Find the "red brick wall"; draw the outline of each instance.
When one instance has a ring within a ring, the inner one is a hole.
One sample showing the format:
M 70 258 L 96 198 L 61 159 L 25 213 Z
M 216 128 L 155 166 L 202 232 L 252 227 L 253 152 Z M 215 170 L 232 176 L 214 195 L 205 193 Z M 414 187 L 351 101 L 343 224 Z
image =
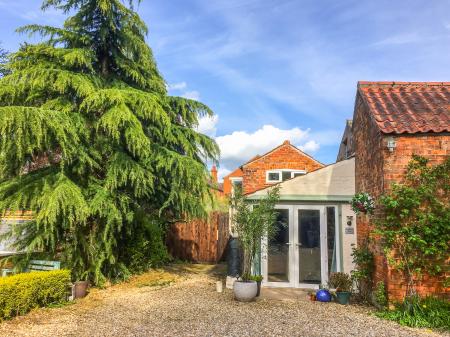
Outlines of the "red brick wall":
M 356 154 L 355 163 L 355 174 L 356 192 L 367 192 L 377 198 L 384 192 L 388 192 L 393 182 L 402 182 L 407 165 L 414 154 L 420 155 L 430 159 L 432 164 L 441 163 L 450 153 L 450 134 L 428 134 L 396 135 L 394 138 L 396 142 L 396 147 L 392 153 L 388 150 L 386 145 L 389 135 L 382 134 L 376 126 L 365 105 L 360 98 L 358 93 L 353 123 L 353 133 Z M 375 243 L 372 247 L 375 253 L 375 269 L 374 282 L 384 281 L 386 285 L 391 299 L 401 299 L 405 293 L 405 285 L 400 275 L 388 267 L 385 257 L 375 239 Z M 377 209 L 372 217 L 358 215 L 358 244 L 363 243 L 373 229 L 373 221 L 384 215 Z M 442 286 L 442 279 L 434 279 L 427 276 L 418 287 L 418 291 L 423 295 L 432 293 L 439 294 L 446 291 Z
M 376 199 L 383 193 L 384 176 L 383 149 L 383 136 L 371 118 L 364 103 L 358 93 L 356 100 L 353 124 L 353 138 L 355 149 L 355 182 L 356 192 L 367 192 Z M 375 262 L 376 266 L 375 270 L 374 279 L 375 284 L 380 281 L 387 282 L 387 262 L 380 248 L 375 246 L 371 247 L 375 252 Z M 373 228 L 373 224 L 369 221 L 369 217 L 364 215 L 358 215 L 357 220 L 357 240 L 359 247 L 367 240 Z M 381 216 L 376 209 L 374 217 Z
M 257 190 L 273 185 L 274 184 L 266 184 L 266 170 L 282 169 L 305 170 L 309 172 L 316 170 L 324 166 L 324 165 L 318 162 L 307 155 L 301 152 L 287 142 L 286 142 L 273 151 L 243 166 L 243 189 L 245 194 L 251 193 Z
M 242 177 L 243 175 L 242 169 L 238 168 L 237 169 L 225 177 L 224 176 L 223 185 L 223 193 L 228 196 L 231 194 L 231 179 L 229 178 L 236 177 Z
M 443 162 L 446 157 L 450 156 L 450 134 L 416 134 L 414 135 L 403 135 L 394 137 L 396 143 L 396 147 L 392 153 L 387 150 L 383 151 L 384 163 L 384 190 L 389 191 L 393 183 L 402 181 L 407 166 L 413 154 L 424 156 L 429 159 L 432 166 Z M 423 295 L 430 294 L 443 294 L 450 289 L 443 289 L 444 276 L 439 279 L 425 276 L 424 280 L 417 287 L 418 292 Z M 399 299 L 403 297 L 405 293 L 405 285 L 401 275 L 392 270 L 389 270 L 388 277 L 388 288 L 391 298 L 395 299 Z

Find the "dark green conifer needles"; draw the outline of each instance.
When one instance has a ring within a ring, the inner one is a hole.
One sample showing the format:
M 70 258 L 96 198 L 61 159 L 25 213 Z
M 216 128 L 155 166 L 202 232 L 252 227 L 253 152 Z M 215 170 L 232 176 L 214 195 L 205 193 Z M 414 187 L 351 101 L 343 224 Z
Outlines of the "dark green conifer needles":
M 33 210 L 36 220 L 14 228 L 14 235 L 21 234 L 16 246 L 29 252 L 43 251 L 60 257 L 72 271 L 75 278 L 87 277 L 99 284 L 107 277 L 115 277 L 126 272 L 128 265 L 123 256 L 137 233 L 155 219 L 175 219 L 186 215 L 201 216 L 205 213 L 204 203 L 210 195 L 205 159 L 217 160 L 219 150 L 215 142 L 195 130 L 199 116 L 213 114 L 208 107 L 196 101 L 168 96 L 165 83 L 157 68 L 150 47 L 145 43 L 146 26 L 133 9 L 133 1 L 107 0 L 44 0 L 43 9 L 54 7 L 72 15 L 66 20 L 63 28 L 34 25 L 23 27 L 18 31 L 41 35 L 45 41 L 39 44 L 26 44 L 13 54 L 7 68 L 11 72 L 0 80 L 0 210 Z

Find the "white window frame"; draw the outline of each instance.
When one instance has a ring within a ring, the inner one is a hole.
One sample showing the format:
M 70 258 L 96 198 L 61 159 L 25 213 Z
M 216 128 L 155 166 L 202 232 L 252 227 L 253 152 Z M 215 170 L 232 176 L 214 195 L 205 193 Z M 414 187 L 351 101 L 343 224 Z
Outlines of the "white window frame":
M 305 174 L 308 172 L 305 170 L 285 169 L 276 169 L 274 170 L 267 170 L 266 173 L 266 183 L 270 184 L 273 183 L 277 183 L 282 182 L 282 173 L 287 171 L 291 173 L 291 178 L 294 178 L 294 174 L 298 173 Z M 270 180 L 269 178 L 269 174 L 271 173 L 278 173 L 279 175 L 279 179 L 277 180 Z
M 231 190 L 231 195 L 234 196 L 234 182 L 239 181 L 243 184 L 243 177 L 230 177 L 229 180 L 230 178 Z

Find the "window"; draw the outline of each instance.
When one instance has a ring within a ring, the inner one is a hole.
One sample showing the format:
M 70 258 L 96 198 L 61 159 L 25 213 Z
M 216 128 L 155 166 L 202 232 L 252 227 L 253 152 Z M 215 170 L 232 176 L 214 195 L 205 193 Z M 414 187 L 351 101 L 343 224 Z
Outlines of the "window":
M 266 171 L 266 183 L 275 183 L 284 181 L 298 176 L 306 174 L 306 171 L 304 170 L 281 169 L 280 169 L 278 170 L 274 170 Z
M 280 180 L 280 172 L 268 172 L 267 177 L 267 181 L 270 182 L 279 182 Z
M 230 178 L 232 187 L 232 195 L 234 195 L 236 191 L 240 190 L 241 191 L 242 191 L 242 187 L 243 183 L 242 178 Z

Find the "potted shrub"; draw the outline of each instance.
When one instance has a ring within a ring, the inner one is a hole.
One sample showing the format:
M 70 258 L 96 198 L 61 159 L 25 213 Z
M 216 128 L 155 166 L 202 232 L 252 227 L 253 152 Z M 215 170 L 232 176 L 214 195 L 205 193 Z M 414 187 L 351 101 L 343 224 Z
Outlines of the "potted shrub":
M 256 297 L 259 297 L 260 295 L 261 285 L 263 278 L 263 276 L 259 275 L 254 275 L 250 278 L 255 281 L 256 281 L 257 285 L 257 292 Z
M 336 272 L 330 274 L 329 282 L 328 283 L 330 288 L 335 288 L 336 290 L 335 294 L 337 302 L 344 305 L 348 304 L 351 294 L 353 283 L 351 276 L 349 274 L 341 272 Z
M 240 190 L 236 191 L 235 195 L 231 198 L 231 206 L 234 210 L 233 221 L 233 232 L 237 235 L 243 255 L 242 260 L 242 269 L 238 280 L 234 282 L 233 288 L 234 294 L 236 300 L 246 302 L 254 300 L 258 292 L 258 286 L 256 281 L 252 279 L 251 271 L 254 260 L 261 250 L 261 246 L 262 238 L 266 236 L 270 240 L 276 233 L 277 228 L 275 224 L 277 216 L 277 212 L 274 208 L 279 198 L 279 188 L 275 187 L 270 189 L 265 197 L 252 204 L 247 200 Z

